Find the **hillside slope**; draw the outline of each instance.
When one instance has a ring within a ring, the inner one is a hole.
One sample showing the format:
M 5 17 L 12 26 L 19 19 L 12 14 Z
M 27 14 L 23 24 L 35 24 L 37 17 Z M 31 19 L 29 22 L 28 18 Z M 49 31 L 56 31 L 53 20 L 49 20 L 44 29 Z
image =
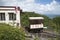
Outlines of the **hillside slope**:
M 32 17 L 44 17 L 44 27 L 47 27 L 47 30 L 51 30 L 52 32 L 52 30 L 55 31 L 56 31 L 56 29 L 58 25 L 56 23 L 55 24 L 53 19 L 51 19 L 45 15 L 40 14 L 32 12 L 22 12 L 21 15 L 21 24 L 23 27 L 27 27 L 25 26 L 29 27 L 29 19 L 27 18 Z M 57 20 L 58 20 L 58 19 L 57 18 Z

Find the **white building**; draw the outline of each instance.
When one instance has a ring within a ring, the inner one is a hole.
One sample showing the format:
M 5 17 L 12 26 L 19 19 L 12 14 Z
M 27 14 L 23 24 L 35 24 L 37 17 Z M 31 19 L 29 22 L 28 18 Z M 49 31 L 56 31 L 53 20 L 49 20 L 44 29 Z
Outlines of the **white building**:
M 14 26 L 12 25 L 17 26 L 21 26 L 20 23 L 20 8 L 15 6 L 0 6 L 0 23 L 4 23 Z

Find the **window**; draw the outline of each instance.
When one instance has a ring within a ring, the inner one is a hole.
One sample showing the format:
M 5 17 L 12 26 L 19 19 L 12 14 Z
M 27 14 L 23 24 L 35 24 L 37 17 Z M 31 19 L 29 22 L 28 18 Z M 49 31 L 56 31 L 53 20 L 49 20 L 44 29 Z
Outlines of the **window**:
M 9 13 L 9 20 L 16 20 L 16 14 L 12 13 Z
M 39 24 L 43 23 L 43 20 L 39 19 L 41 20 L 30 20 L 30 24 Z
M 5 13 L 0 13 L 0 20 L 5 20 Z

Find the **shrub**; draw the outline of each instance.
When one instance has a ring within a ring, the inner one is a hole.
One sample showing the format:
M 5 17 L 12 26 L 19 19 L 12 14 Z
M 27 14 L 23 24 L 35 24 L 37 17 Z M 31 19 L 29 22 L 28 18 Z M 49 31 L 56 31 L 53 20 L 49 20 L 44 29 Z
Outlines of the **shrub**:
M 12 28 L 14 27 L 4 24 L 0 24 L 0 40 L 25 40 L 25 35 L 23 34 L 25 34 L 21 28 L 21 30 L 17 28 Z

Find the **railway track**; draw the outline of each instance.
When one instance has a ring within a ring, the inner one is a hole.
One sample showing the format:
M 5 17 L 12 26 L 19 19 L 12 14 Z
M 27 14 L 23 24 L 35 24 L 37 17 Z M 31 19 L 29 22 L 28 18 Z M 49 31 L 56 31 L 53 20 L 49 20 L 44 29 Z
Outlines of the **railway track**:
M 55 32 L 50 31 L 46 31 L 42 30 L 44 31 L 40 33 L 31 33 L 26 30 L 25 30 L 27 34 L 26 35 L 27 39 L 35 39 L 32 37 L 37 36 L 40 38 L 40 37 L 45 38 L 55 38 L 60 37 L 60 34 L 59 34 Z
M 60 37 L 60 34 L 55 34 L 57 33 L 51 32 L 44 31 L 41 33 L 27 33 L 29 34 L 25 37 L 33 38 L 31 37 L 36 36 L 44 38 L 57 38 L 57 36 Z
M 56 34 L 52 33 L 44 32 L 39 34 L 42 36 L 40 37 L 45 37 L 56 38 L 57 37 Z
M 60 34 L 56 33 L 56 32 L 44 31 L 40 34 L 43 35 L 45 35 L 49 37 L 53 37 L 56 38 L 57 36 L 60 37 Z

